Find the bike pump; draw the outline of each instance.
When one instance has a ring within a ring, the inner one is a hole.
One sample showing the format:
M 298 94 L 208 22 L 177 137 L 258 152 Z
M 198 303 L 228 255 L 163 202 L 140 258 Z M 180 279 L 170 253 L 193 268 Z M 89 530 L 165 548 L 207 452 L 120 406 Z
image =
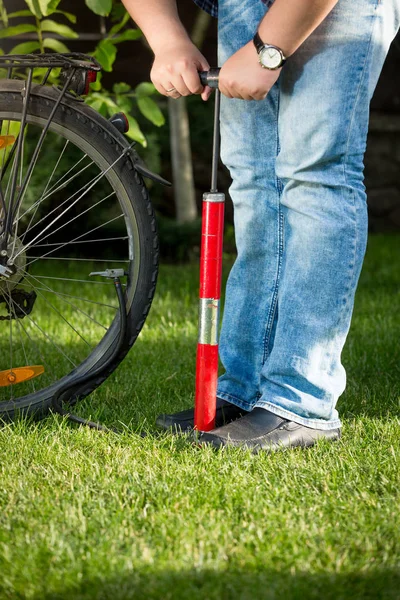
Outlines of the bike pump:
M 218 376 L 218 336 L 221 289 L 225 194 L 217 191 L 217 174 L 220 145 L 220 129 L 219 125 L 220 111 L 220 92 L 218 88 L 218 81 L 219 69 L 211 69 L 210 71 L 200 73 L 200 78 L 203 84 L 215 88 L 215 102 L 212 159 L 211 190 L 203 195 L 202 210 L 202 225 L 200 267 L 199 312 L 199 330 L 196 365 L 195 411 L 194 421 L 195 429 L 202 431 L 209 431 L 215 427 L 217 382 Z

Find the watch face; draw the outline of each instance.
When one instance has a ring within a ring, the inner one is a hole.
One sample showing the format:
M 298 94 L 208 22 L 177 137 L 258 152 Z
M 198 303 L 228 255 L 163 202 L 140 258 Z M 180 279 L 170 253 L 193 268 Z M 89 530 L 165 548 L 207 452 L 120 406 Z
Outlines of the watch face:
M 269 69 L 276 69 L 281 65 L 282 61 L 282 56 L 280 52 L 277 48 L 271 46 L 263 49 L 260 53 L 260 61 L 261 65 Z

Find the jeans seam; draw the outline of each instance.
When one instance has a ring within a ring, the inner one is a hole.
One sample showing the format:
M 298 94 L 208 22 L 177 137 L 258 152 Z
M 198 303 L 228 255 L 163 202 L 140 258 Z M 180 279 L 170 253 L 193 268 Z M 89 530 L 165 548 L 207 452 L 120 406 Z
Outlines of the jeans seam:
M 343 176 L 345 185 L 350 188 L 353 212 L 354 238 L 352 248 L 352 254 L 351 261 L 349 265 L 348 276 L 348 284 L 344 290 L 342 310 L 340 312 L 337 328 L 338 330 L 343 316 L 343 311 L 348 311 L 349 301 L 349 292 L 351 287 L 351 283 L 354 279 L 355 275 L 356 252 L 358 241 L 357 218 L 357 209 L 355 195 L 353 187 L 349 186 L 347 175 L 347 169 L 348 155 L 352 131 L 355 118 L 364 80 L 365 80 L 366 68 L 369 56 L 371 51 L 373 32 L 376 21 L 376 16 L 373 16 L 374 22 L 372 27 L 368 45 L 365 55 L 363 66 L 362 66 L 360 79 L 350 120 L 348 133 L 343 162 Z
M 367 61 L 370 54 L 373 32 L 375 25 L 377 16 L 375 15 L 372 17 L 374 22 L 372 27 L 368 45 L 365 55 L 364 63 L 361 69 L 361 75 L 360 80 L 355 99 L 355 101 L 349 125 L 349 130 L 346 144 L 345 148 L 343 164 L 343 175 L 346 186 L 347 184 L 348 186 L 346 170 L 350 140 L 352 130 L 356 112 L 356 108 L 360 97 L 362 85 L 365 77 L 366 67 Z
M 278 217 L 279 221 L 278 228 L 278 261 L 275 285 L 273 296 L 265 333 L 264 342 L 263 366 L 269 354 L 268 350 L 270 342 L 274 320 L 278 303 L 278 295 L 281 271 L 283 248 L 283 215 L 280 208 Z
M 278 300 L 278 291 L 280 279 L 282 261 L 283 251 L 283 216 L 280 201 L 283 189 L 282 182 L 276 175 L 275 183 L 278 194 L 278 257 L 276 274 L 275 285 L 271 304 L 264 335 L 264 344 L 262 366 L 264 365 L 268 355 L 268 351 Z M 278 156 L 280 149 L 280 145 L 278 129 L 279 109 L 280 100 L 279 87 L 279 83 L 277 83 L 278 89 L 277 100 L 276 123 L 276 156 Z

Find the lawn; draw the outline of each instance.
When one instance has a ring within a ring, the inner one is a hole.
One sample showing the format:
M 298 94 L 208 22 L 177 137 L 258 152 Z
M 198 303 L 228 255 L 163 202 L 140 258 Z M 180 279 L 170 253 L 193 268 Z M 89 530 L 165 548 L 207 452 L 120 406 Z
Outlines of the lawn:
M 194 447 L 184 437 L 154 432 L 154 419 L 159 412 L 180 410 L 193 404 L 197 317 L 197 266 L 162 266 L 153 310 L 136 345 L 114 375 L 87 400 L 77 407 L 78 412 L 110 424 L 120 424 L 123 435 L 101 433 L 72 425 L 53 415 L 38 423 L 20 422 L 6 426 L 0 432 L 0 599 L 68 600 L 73 599 L 268 599 L 400 599 L 400 439 L 399 428 L 400 404 L 400 236 L 372 236 L 356 300 L 353 324 L 343 358 L 348 374 L 348 386 L 338 408 L 343 419 L 343 438 L 335 445 L 323 440 L 311 450 L 291 450 L 273 455 L 254 455 L 238 449 L 216 451 Z

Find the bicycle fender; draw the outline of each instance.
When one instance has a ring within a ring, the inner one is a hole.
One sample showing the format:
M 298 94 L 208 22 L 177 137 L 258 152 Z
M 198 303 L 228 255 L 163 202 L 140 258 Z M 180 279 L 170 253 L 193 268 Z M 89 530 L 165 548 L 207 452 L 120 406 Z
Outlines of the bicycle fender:
M 118 131 L 109 121 L 88 105 L 83 102 L 77 102 L 77 100 L 66 95 L 61 101 L 60 105 L 65 110 L 72 106 L 76 112 L 81 112 L 83 118 L 86 116 L 90 118 L 94 112 L 97 119 L 101 118 L 103 127 L 114 141 L 124 148 L 129 148 L 129 143 L 123 134 Z M 159 175 L 152 172 L 144 163 L 135 150 L 131 149 L 128 154 L 133 164 L 134 169 L 142 176 L 165 186 L 171 186 L 171 183 Z M 38 95 L 54 102 L 58 99 L 60 91 L 57 88 L 46 85 L 32 84 L 31 96 Z M 25 80 L 4 79 L 0 81 L 0 91 L 2 90 L 23 95 L 25 87 Z

